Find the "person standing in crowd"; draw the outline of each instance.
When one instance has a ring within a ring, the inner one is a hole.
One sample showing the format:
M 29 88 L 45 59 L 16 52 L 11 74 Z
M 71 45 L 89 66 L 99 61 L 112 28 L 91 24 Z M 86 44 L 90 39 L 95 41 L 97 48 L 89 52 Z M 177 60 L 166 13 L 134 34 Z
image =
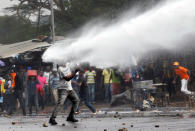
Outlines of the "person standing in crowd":
M 181 92 L 185 93 L 183 94 L 191 95 L 195 95 L 195 93 L 188 90 L 187 85 L 188 85 L 188 81 L 190 77 L 189 78 L 190 73 L 188 69 L 183 67 L 179 65 L 179 62 L 175 62 L 173 63 L 175 74 L 180 77 L 181 81 L 181 85 L 182 83 L 181 88 Z
M 89 94 L 88 96 L 89 91 L 88 93 L 87 79 L 86 76 L 84 72 L 84 70 L 81 70 L 79 73 L 78 83 L 77 84 L 80 88 L 80 97 L 81 101 L 84 101 L 84 104 L 91 110 L 93 114 L 96 114 L 96 109 L 95 108 L 91 103 L 89 99 Z
M 96 102 L 94 101 L 95 99 L 95 85 L 96 73 L 93 69 L 92 71 L 92 68 L 90 68 L 89 71 L 86 72 L 87 81 L 89 96 L 89 101 L 92 103 Z
M 40 83 L 39 82 L 37 79 L 37 76 L 28 76 L 27 81 L 28 98 L 29 102 L 28 101 L 29 107 L 29 114 L 32 115 L 32 108 L 33 104 L 35 105 L 36 109 L 36 114 L 38 114 L 39 110 L 38 96 L 36 88 L 36 85 Z
M 71 69 L 69 63 L 68 63 L 64 66 L 62 66 L 58 67 L 58 73 L 60 78 L 58 90 L 58 101 L 49 120 L 49 123 L 53 125 L 56 125 L 57 123 L 55 119 L 56 118 L 59 111 L 61 105 L 63 105 L 67 97 L 72 103 L 72 107 L 68 117 L 67 116 L 67 121 L 74 122 L 78 122 L 78 121 L 75 117 L 75 113 L 77 110 L 79 103 L 79 99 L 76 93 L 73 89 L 71 85 L 71 80 L 75 75 L 78 71 L 79 70 L 71 71 Z
M 112 83 L 113 95 L 119 94 L 120 92 L 121 81 L 121 77 L 122 77 L 120 73 L 117 69 L 118 68 L 113 68 L 115 69 L 111 69 L 111 75 L 110 80 L 112 80 Z
M 23 112 L 24 117 L 26 114 L 25 105 L 23 97 L 24 88 L 23 77 L 23 73 L 20 69 L 20 71 L 16 73 L 15 80 L 14 79 L 15 83 L 13 88 L 12 86 L 12 90 L 14 91 L 13 94 L 16 101 L 18 99 Z M 9 114 L 10 116 L 13 112 L 13 108 L 15 107 L 11 106 L 11 110 L 10 110 Z M 13 84 L 11 85 L 13 86 Z M 13 105 L 15 105 L 14 103 Z
M 16 72 L 13 70 L 12 69 L 10 74 L 12 79 L 12 86 L 14 89 L 15 86 L 15 82 Z
M 132 87 L 132 76 L 130 72 L 130 68 L 126 68 L 128 69 L 125 69 L 123 77 L 124 81 L 124 89 L 126 90 Z
M 12 81 L 12 102 L 11 100 L 12 104 L 11 103 L 12 106 L 11 107 L 12 107 L 14 111 L 16 109 L 17 101 L 14 97 L 13 90 L 15 87 L 15 80 L 16 74 L 15 70 L 15 65 L 14 64 L 12 68 L 14 68 L 14 69 L 12 69 L 10 74 Z M 11 109 L 11 108 L 10 108 L 10 109 Z
M 48 66 L 47 65 L 46 70 L 43 75 L 46 79 L 46 80 L 48 86 L 50 78 L 51 72 L 50 67 Z
M 12 81 L 12 91 L 15 87 L 15 80 L 16 74 L 15 69 L 12 69 L 10 74 Z M 16 99 L 14 99 L 14 103 L 12 104 L 16 105 L 16 101 L 17 103 Z M 15 68 L 15 65 L 13 65 L 13 68 Z
M 139 81 L 140 79 L 139 71 L 137 66 L 134 66 L 131 70 L 131 74 L 133 82 L 134 81 Z
M 143 73 L 144 80 L 153 80 L 154 82 L 154 73 L 153 64 L 151 63 L 150 62 L 144 70 L 144 75 Z
M 104 69 L 102 73 L 103 77 L 104 77 L 104 81 L 105 95 L 105 99 L 106 103 L 110 103 L 112 98 L 112 87 L 110 81 L 111 74 L 111 70 L 107 69 Z
M 169 96 L 172 97 L 175 93 L 174 78 L 174 72 L 170 70 L 169 70 L 165 71 L 165 72 L 163 76 L 163 83 L 166 83 L 167 85 L 167 91 L 169 92 Z
M 50 89 L 52 89 L 48 86 L 51 86 L 48 84 L 50 84 L 49 80 L 50 80 L 51 69 L 49 65 L 48 67 L 47 65 L 46 70 L 43 74 L 43 75 L 46 79 L 45 92 L 45 104 L 47 104 L 51 101 L 50 97 L 51 98 L 50 94 L 51 95 L 50 91 L 51 93 Z
M 4 95 L 5 91 L 5 79 L 2 77 L 0 77 L 0 85 L 1 91 Z
M 2 77 L 0 77 L 0 106 L 3 112 L 5 110 L 4 106 L 4 102 L 5 90 L 4 86 L 5 82 L 5 79 Z
M 71 81 L 72 86 L 74 90 L 77 94 L 79 96 L 80 89 L 78 85 L 78 80 L 79 76 L 77 75 L 80 73 L 77 73 L 73 79 Z
M 28 106 L 29 105 L 28 101 L 29 103 L 28 96 L 29 96 L 28 93 L 27 83 L 28 77 L 28 71 L 33 69 L 31 68 L 33 67 L 28 66 L 27 69 L 28 70 L 23 69 L 25 73 L 24 74 L 24 79 L 23 77 L 25 89 L 24 93 L 25 91 L 25 98 L 24 96 L 25 100 L 25 106 Z
M 51 75 L 50 76 L 50 81 L 49 79 L 50 84 L 53 97 L 55 105 L 56 103 L 57 105 L 58 95 L 59 80 L 60 81 L 59 75 L 57 71 L 57 69 L 53 69 L 53 71 Z
M 4 105 L 4 109 L 9 113 L 11 109 L 11 106 L 13 106 L 12 103 L 13 98 L 12 89 L 12 79 L 10 75 L 7 75 L 5 82 L 5 90 L 6 88 L 5 94 Z
M 45 93 L 46 83 L 47 85 L 46 81 L 46 77 L 43 76 L 43 71 L 40 71 L 40 72 L 37 78 L 38 78 L 39 84 L 36 85 L 38 97 L 40 103 L 42 108 L 42 110 L 44 110 L 45 104 Z

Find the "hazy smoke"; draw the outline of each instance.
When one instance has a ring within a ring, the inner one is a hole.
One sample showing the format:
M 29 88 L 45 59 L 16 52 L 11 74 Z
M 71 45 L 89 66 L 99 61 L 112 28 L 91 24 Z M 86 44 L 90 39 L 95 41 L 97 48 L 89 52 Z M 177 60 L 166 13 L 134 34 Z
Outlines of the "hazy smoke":
M 195 0 L 169 0 L 162 5 L 152 9 L 140 15 L 133 18 L 127 17 L 129 15 L 125 15 L 120 21 L 116 23 L 106 27 L 99 24 L 95 24 L 92 26 L 86 26 L 83 32 L 84 32 L 78 39 L 73 41 L 71 45 L 67 45 L 67 41 L 61 41 L 57 43 L 46 51 L 43 56 L 43 60 L 47 62 L 65 63 L 66 62 L 78 63 L 83 62 L 88 62 L 92 65 L 100 67 L 107 66 L 125 66 L 135 64 L 142 57 L 147 57 L 147 53 L 155 50 L 162 49 L 166 49 L 170 50 L 179 47 L 185 47 L 185 41 L 191 36 L 195 37 Z

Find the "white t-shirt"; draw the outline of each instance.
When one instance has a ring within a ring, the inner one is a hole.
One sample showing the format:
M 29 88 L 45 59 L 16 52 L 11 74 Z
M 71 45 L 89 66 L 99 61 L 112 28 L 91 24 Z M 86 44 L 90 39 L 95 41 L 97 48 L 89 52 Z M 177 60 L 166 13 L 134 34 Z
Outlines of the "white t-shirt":
M 71 79 L 70 81 L 66 81 L 66 80 L 62 78 L 71 74 L 71 70 L 69 66 L 67 66 L 65 67 L 61 66 L 58 68 L 58 72 L 60 77 L 59 88 L 57 89 L 62 89 L 73 90 L 71 83 Z
M 50 74 L 52 73 L 48 72 L 44 72 L 43 76 L 46 77 L 46 84 L 50 84 L 49 83 Z

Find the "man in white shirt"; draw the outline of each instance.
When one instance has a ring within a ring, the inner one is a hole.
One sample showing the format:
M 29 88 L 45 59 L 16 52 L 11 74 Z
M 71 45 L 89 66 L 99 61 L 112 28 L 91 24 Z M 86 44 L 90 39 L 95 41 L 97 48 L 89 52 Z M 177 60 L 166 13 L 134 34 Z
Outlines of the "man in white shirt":
M 72 107 L 71 110 L 67 119 L 67 121 L 74 122 L 78 122 L 78 120 L 74 118 L 76 117 L 74 116 L 79 104 L 79 98 L 76 93 L 73 89 L 71 84 L 71 80 L 75 75 L 78 71 L 79 70 L 72 72 L 69 65 L 67 63 L 66 66 L 60 66 L 58 69 L 58 71 L 60 79 L 58 89 L 58 101 L 55 107 L 51 117 L 50 118 L 49 123 L 53 125 L 56 125 L 57 123 L 55 120 L 56 117 L 61 105 L 63 105 L 67 97 L 72 103 Z
M 50 91 L 51 93 L 50 88 L 50 84 L 49 79 L 50 81 L 51 70 L 50 66 L 47 66 L 45 72 L 44 71 L 43 75 L 46 79 L 46 84 L 44 88 L 45 98 L 44 104 L 45 103 L 46 104 L 50 103 L 51 99 L 51 96 Z

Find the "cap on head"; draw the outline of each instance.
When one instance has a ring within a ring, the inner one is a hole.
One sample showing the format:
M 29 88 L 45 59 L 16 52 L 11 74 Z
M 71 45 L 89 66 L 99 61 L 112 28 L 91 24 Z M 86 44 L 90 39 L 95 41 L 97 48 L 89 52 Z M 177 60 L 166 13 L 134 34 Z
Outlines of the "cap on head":
M 179 66 L 179 62 L 173 62 L 174 67 L 175 66 Z

